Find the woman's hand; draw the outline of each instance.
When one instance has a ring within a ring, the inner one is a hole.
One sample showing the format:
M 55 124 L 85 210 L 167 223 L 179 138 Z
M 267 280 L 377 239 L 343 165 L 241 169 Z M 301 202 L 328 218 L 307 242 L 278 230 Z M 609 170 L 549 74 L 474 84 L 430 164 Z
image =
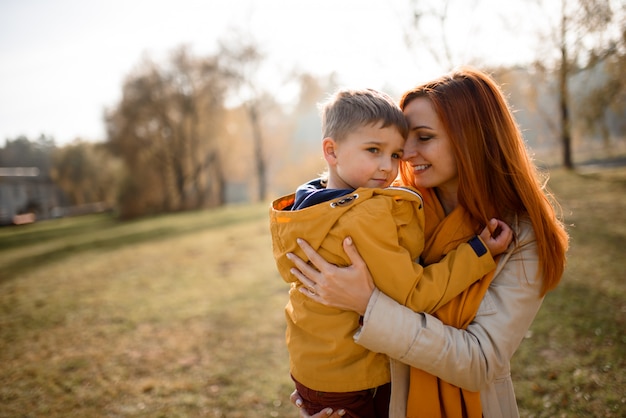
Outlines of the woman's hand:
M 341 417 L 345 415 L 345 411 L 342 409 L 336 410 L 338 411 L 333 411 L 332 408 L 326 408 L 319 412 L 311 416 L 302 408 L 302 400 L 297 390 L 294 390 L 290 397 L 291 402 L 299 408 L 300 408 L 299 413 L 300 418 L 337 418 Z
M 298 290 L 312 299 L 325 305 L 357 312 L 363 316 L 370 298 L 375 288 L 372 277 L 364 261 L 353 244 L 352 239 L 348 237 L 343 241 L 343 248 L 352 264 L 347 267 L 338 267 L 327 262 L 304 240 L 298 239 L 298 243 L 313 265 L 308 264 L 294 254 L 286 255 L 296 266 L 290 271 L 305 285 Z

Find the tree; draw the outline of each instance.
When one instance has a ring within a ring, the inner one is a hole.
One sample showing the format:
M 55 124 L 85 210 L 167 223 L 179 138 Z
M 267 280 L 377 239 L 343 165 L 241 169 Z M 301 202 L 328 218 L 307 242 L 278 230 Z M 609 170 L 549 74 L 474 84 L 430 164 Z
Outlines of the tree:
M 537 68 L 556 71 L 558 81 L 557 85 L 559 98 L 560 136 L 563 166 L 568 169 L 573 169 L 572 148 L 572 123 L 570 89 L 569 81 L 574 75 L 591 68 L 613 56 L 624 48 L 623 26 L 624 22 L 624 5 L 615 0 L 561 0 L 559 9 L 555 13 L 545 12 L 554 2 L 539 3 L 545 10 L 537 16 L 556 16 L 546 24 L 549 29 L 543 38 L 547 47 L 537 59 Z
M 109 148 L 124 160 L 128 173 L 121 195 L 122 216 L 131 217 L 150 213 L 193 209 L 224 204 L 224 177 L 218 145 L 218 134 L 225 93 L 227 88 L 225 75 L 216 56 L 193 57 L 187 48 L 181 47 L 173 52 L 167 66 L 162 68 L 146 58 L 134 74 L 129 75 L 123 86 L 123 97 L 118 106 L 105 114 Z
M 626 112 L 626 80 L 623 75 L 626 71 L 626 43 L 625 41 L 617 52 L 596 63 L 588 72 L 585 82 L 587 89 L 583 102 L 585 106 L 579 106 L 580 118 L 583 122 L 585 131 L 591 134 L 599 132 L 605 150 L 609 155 L 613 153 L 611 137 L 612 132 L 624 133 L 626 124 L 620 124 L 615 121 L 623 120 Z M 626 41 L 626 27 L 623 25 L 623 40 Z
M 263 124 L 264 115 L 268 112 L 268 107 L 276 105 L 271 96 L 263 91 L 262 84 L 257 78 L 258 71 L 264 59 L 264 55 L 257 44 L 253 41 L 245 38 L 242 34 L 235 34 L 230 39 L 221 41 L 220 46 L 220 55 L 222 64 L 233 82 L 233 92 L 237 102 L 246 110 L 251 129 L 253 151 L 253 158 L 258 186 L 258 201 L 266 201 L 268 183 L 266 158 L 264 145 Z
M 70 199 L 71 203 L 75 205 L 82 205 L 92 203 L 103 203 L 109 208 L 113 207 L 115 203 L 122 169 L 121 162 L 110 154 L 103 144 L 86 142 L 79 139 L 70 144 L 56 149 L 53 155 L 53 166 L 51 172 L 52 178 Z
M 549 118 L 554 113 L 558 113 L 557 135 L 562 149 L 562 162 L 565 167 L 572 169 L 572 93 L 570 84 L 575 75 L 599 65 L 609 68 L 605 63 L 617 54 L 623 54 L 626 39 L 624 35 L 626 4 L 618 0 L 520 0 L 515 6 L 524 3 L 526 15 L 533 16 L 534 29 L 541 46 L 535 48 L 537 52 L 534 68 L 554 79 L 554 85 L 558 99 L 556 104 L 557 112 L 546 111 Z M 426 52 L 435 64 L 444 69 L 448 69 L 460 64 L 484 63 L 486 58 L 472 55 L 473 51 L 454 48 L 459 40 L 451 38 L 450 21 L 453 11 L 458 18 L 459 7 L 466 4 L 462 1 L 410 0 L 411 20 L 405 37 L 409 48 Z M 513 27 L 518 18 L 514 6 L 502 12 L 493 12 L 504 27 Z M 616 105 L 607 96 L 597 96 L 591 101 L 601 108 L 589 114 L 587 120 L 592 117 L 597 121 L 603 107 Z M 607 85 L 602 88 L 609 90 L 623 79 L 623 72 L 607 71 Z M 468 25 L 488 19 L 481 16 L 480 20 L 466 18 L 461 21 Z M 472 9 L 482 5 L 480 0 L 473 0 Z M 476 27 L 477 33 L 481 27 Z
M 26 136 L 20 136 L 12 140 L 7 138 L 4 149 L 0 149 L 0 165 L 6 167 L 37 167 L 43 177 L 49 177 L 49 173 L 51 165 L 52 154 L 55 148 L 55 142 L 53 138 L 42 135 L 36 140 L 30 141 Z
M 409 27 L 405 34 L 404 40 L 409 50 L 424 48 L 436 63 L 443 68 L 452 68 L 457 61 L 452 51 L 449 33 L 446 29 L 446 23 L 448 19 L 449 13 L 450 0 L 445 0 L 434 2 L 419 0 L 410 0 L 410 8 L 411 22 Z

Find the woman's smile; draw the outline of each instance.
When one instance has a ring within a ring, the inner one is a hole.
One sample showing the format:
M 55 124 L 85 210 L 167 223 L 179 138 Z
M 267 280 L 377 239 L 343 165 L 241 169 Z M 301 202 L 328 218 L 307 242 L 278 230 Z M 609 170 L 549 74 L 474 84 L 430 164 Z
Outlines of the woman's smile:
M 431 167 L 431 164 L 420 164 L 418 165 L 413 165 L 414 172 L 418 174 L 419 173 L 424 171 L 430 167 Z

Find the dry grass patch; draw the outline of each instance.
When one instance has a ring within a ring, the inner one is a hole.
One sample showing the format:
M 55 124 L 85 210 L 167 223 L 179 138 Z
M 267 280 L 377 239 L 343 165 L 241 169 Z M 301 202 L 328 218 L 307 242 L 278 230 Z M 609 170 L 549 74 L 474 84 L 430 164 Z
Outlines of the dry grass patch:
M 236 417 L 288 416 L 294 411 L 286 402 L 290 387 L 284 343 L 284 320 L 282 309 L 286 300 L 286 287 L 277 275 L 271 254 L 265 207 L 250 209 L 255 215 L 236 223 L 216 222 L 214 226 L 199 232 L 174 233 L 169 237 L 114 248 L 81 250 L 40 267 L 32 266 L 26 273 L 2 282 L 0 298 L 1 326 L 0 416 L 189 417 L 197 416 Z M 186 215 L 152 220 L 157 224 L 174 224 Z M 218 217 L 229 214 L 226 210 L 194 216 Z M 97 242 L 99 234 L 97 230 L 89 234 Z M 104 230 L 102 236 L 110 240 L 111 231 Z

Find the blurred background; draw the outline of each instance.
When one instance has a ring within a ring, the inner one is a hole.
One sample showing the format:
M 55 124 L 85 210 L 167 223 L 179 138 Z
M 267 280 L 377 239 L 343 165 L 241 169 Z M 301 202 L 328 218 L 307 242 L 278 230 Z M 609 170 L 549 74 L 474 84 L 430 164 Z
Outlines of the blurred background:
M 124 1 L 28 0 L 0 2 L 0 224 L 10 224 L 114 208 L 123 219 L 150 214 L 220 206 L 227 203 L 262 201 L 289 192 L 324 168 L 319 154 L 320 126 L 317 104 L 340 86 L 379 88 L 398 99 L 404 90 L 460 65 L 472 65 L 491 72 L 507 94 L 530 149 L 539 165 L 572 167 L 594 161 L 623 156 L 626 151 L 626 4 L 621 0 L 509 0 L 505 6 L 497 0 L 303 0 Z

